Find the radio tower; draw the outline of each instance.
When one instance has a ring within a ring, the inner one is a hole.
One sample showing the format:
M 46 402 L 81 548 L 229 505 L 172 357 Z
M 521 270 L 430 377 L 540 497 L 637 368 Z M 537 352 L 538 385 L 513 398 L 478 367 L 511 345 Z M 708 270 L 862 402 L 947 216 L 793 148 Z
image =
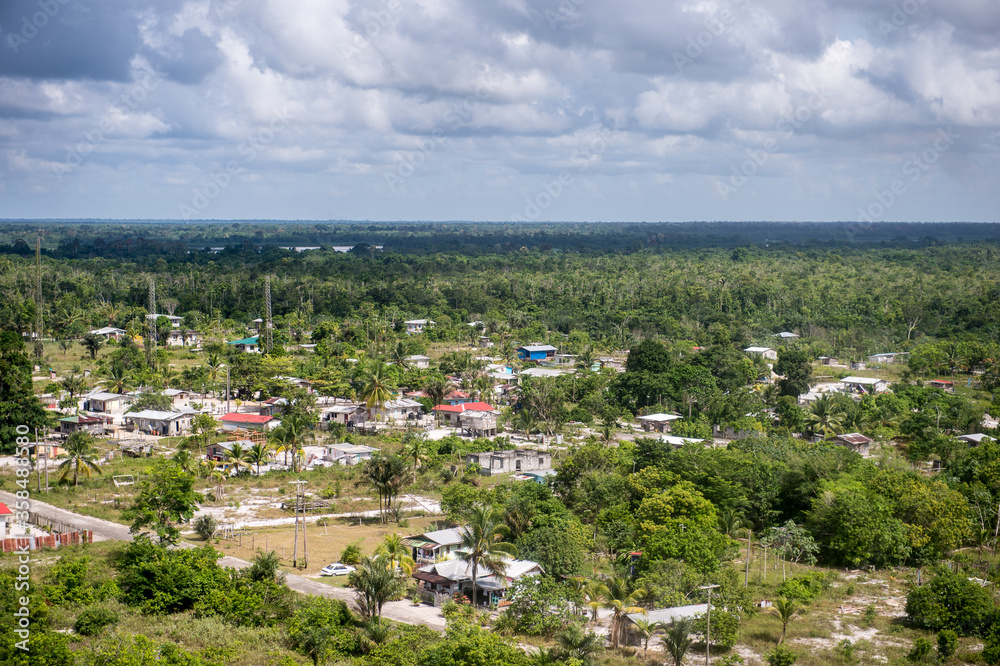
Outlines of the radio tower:
M 272 323 L 271 291 L 270 276 L 265 276 L 265 304 L 266 308 L 265 321 L 265 353 L 270 354 L 272 351 L 273 342 Z
M 147 318 L 148 328 L 148 335 L 149 341 L 146 346 L 147 352 L 147 360 L 151 360 L 155 351 L 156 343 L 156 316 L 152 316 Z M 156 305 L 155 284 L 151 276 L 149 282 L 148 294 L 149 302 L 149 315 L 156 315 Z
M 40 243 L 40 236 L 36 236 L 36 322 L 35 327 L 36 339 L 39 343 L 42 339 L 43 325 L 43 300 L 41 282 Z

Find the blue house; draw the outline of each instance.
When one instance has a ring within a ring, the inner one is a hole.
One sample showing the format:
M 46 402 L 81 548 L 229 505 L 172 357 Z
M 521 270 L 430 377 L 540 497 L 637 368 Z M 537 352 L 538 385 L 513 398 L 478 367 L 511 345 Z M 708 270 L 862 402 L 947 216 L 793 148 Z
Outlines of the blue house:
M 554 357 L 557 351 L 556 347 L 549 345 L 527 345 L 518 348 L 518 355 L 521 360 L 526 360 L 539 361 Z

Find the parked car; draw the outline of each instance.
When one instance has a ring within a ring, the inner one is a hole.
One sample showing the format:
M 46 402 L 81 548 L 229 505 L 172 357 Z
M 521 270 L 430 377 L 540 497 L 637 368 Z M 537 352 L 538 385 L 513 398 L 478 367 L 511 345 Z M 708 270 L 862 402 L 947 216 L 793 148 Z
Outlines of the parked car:
M 354 571 L 356 567 L 340 563 L 332 563 L 320 570 L 321 575 L 328 576 L 346 575 Z

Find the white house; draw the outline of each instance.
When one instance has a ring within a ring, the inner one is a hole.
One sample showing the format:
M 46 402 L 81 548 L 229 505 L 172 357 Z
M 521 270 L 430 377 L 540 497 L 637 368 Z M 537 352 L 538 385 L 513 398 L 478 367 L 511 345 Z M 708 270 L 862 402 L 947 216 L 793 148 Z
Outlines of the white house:
M 125 414 L 124 419 L 126 426 L 133 424 L 137 430 L 155 435 L 166 436 L 178 435 L 190 429 L 192 418 L 198 414 L 192 410 L 170 411 L 150 410 L 149 409 Z
M 677 414 L 658 413 L 637 417 L 643 430 L 647 432 L 655 431 L 656 432 L 669 432 L 671 422 L 683 418 Z
M 125 330 L 118 328 L 109 326 L 89 331 L 89 334 L 103 337 L 107 340 L 111 340 L 120 341 L 122 337 L 126 334 Z
M 156 320 L 160 317 L 166 317 L 171 323 L 172 328 L 176 329 L 180 328 L 181 323 L 183 319 L 181 316 L 162 314 L 147 314 L 146 317 L 147 320 Z
M 355 465 L 371 458 L 373 454 L 380 450 L 376 448 L 362 445 L 346 444 L 331 445 L 326 447 L 326 457 L 333 461 L 343 465 Z
M 882 392 L 888 389 L 886 381 L 881 379 L 864 377 L 849 376 L 842 379 L 840 381 L 844 388 L 845 392 L 856 394 L 861 394 Z
M 434 326 L 436 322 L 428 319 L 417 319 L 415 320 L 411 320 L 405 321 L 406 329 L 407 333 L 412 334 L 421 333 L 427 328 Z
M 752 346 L 744 349 L 745 353 L 762 357 L 766 360 L 777 360 L 777 353 L 773 348 Z
M 410 366 L 420 369 L 429 369 L 430 358 L 423 355 L 411 355 L 404 358 Z

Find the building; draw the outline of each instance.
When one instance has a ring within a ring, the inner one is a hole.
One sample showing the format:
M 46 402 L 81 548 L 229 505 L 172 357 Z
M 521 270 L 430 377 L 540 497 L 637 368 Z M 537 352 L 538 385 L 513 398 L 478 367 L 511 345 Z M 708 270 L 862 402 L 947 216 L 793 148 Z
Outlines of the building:
M 266 399 L 261 405 L 259 411 L 260 414 L 274 416 L 281 414 L 288 402 L 286 398 L 277 396 Z
M 375 453 L 380 452 L 378 448 L 361 445 L 347 444 L 334 444 L 326 447 L 326 457 L 334 462 L 347 466 L 358 464 L 371 458 Z
M 708 604 L 697 604 L 691 605 L 651 610 L 647 612 L 633 613 L 626 616 L 633 625 L 638 621 L 642 620 L 652 623 L 659 623 L 665 626 L 670 625 L 679 620 L 689 620 L 697 618 L 707 613 L 708 609 Z M 717 607 L 713 605 L 713 610 Z
M 546 359 L 553 358 L 557 352 L 557 348 L 550 345 L 535 344 L 519 347 L 517 350 L 518 355 L 521 360 L 541 361 Z
M 906 362 L 906 357 L 910 354 L 907 352 L 892 352 L 888 353 L 879 353 L 868 356 L 868 363 L 875 365 L 886 365 Z
M 790 340 L 795 339 L 800 337 L 799 335 L 786 331 L 777 333 L 772 336 L 784 340 Z
M 703 443 L 707 440 L 695 438 L 691 438 L 668 435 L 663 435 L 658 439 L 662 442 L 669 444 L 675 448 L 680 448 L 686 444 Z
M 184 330 L 176 329 L 172 329 L 166 337 L 166 346 L 171 347 L 183 347 L 187 346 L 194 347 L 200 345 L 201 341 L 201 337 L 199 333 L 191 329 Z
M 768 347 L 759 347 L 754 346 L 744 349 L 744 352 L 750 355 L 758 356 L 766 360 L 777 360 L 777 353 L 775 350 Z
M 452 406 L 456 406 L 462 404 L 474 402 L 470 394 L 457 390 L 455 390 L 446 395 L 442 400 L 442 404 L 447 404 Z
M 459 426 L 462 435 L 475 438 L 482 437 L 495 437 L 497 434 L 497 419 L 494 412 L 482 411 L 466 411 L 459 414 Z
M 160 314 L 147 314 L 146 317 L 147 320 L 157 320 L 161 317 L 166 317 L 170 322 L 173 329 L 179 329 L 183 318 L 179 316 L 174 315 Z
M 868 455 L 873 441 L 872 439 L 859 433 L 850 433 L 833 437 L 830 441 L 835 444 L 849 448 L 862 455 Z
M 457 593 L 464 593 L 471 598 L 472 582 L 472 571 L 471 564 L 464 560 L 453 559 L 420 566 L 412 575 L 422 589 L 439 597 L 451 596 Z M 505 557 L 505 569 L 503 575 L 492 572 L 481 563 L 477 575 L 476 586 L 480 591 L 477 598 L 485 605 L 494 605 L 502 598 L 513 582 L 525 576 L 536 576 L 544 573 L 543 567 L 536 562 L 525 560 L 518 560 Z
M 466 465 L 477 464 L 480 469 L 480 474 L 490 476 L 490 475 L 511 473 L 533 471 L 551 468 L 552 458 L 551 453 L 529 449 L 512 450 L 476 453 L 470 453 L 466 455 Z
M 460 527 L 441 530 L 405 537 L 402 542 L 411 549 L 411 557 L 417 565 L 424 565 L 453 558 L 456 551 L 458 551 L 466 528 Z
M 417 319 L 415 320 L 411 320 L 405 321 L 406 330 L 408 334 L 414 334 L 421 333 L 426 329 L 434 326 L 436 322 L 428 319 Z
M 244 450 L 248 450 L 255 445 L 253 441 L 246 439 L 240 440 L 217 442 L 206 447 L 206 457 L 210 460 L 223 461 L 228 458 L 228 453 L 232 451 L 233 444 L 240 444 Z
M 113 327 L 105 327 L 89 331 L 89 334 L 102 337 L 109 341 L 111 340 L 120 341 L 126 333 L 126 331 L 122 329 Z
M 261 414 L 237 413 L 230 412 L 221 416 L 220 420 L 225 431 L 233 431 L 241 429 L 246 430 L 267 431 L 271 430 L 280 425 L 280 421 L 273 416 Z
M 340 404 L 322 408 L 322 420 L 331 423 L 338 423 L 344 425 L 359 424 L 365 422 L 367 409 L 361 405 L 350 403 L 346 404 Z
M 423 414 L 423 404 L 416 400 L 401 398 L 386 402 L 383 406 L 374 408 L 373 413 L 376 420 L 380 420 L 384 422 L 401 422 L 417 420 L 421 418 Z
M 840 360 L 836 357 L 824 356 L 819 356 L 818 360 L 820 364 L 830 366 L 838 365 Z
M 132 400 L 132 396 L 120 394 L 97 391 L 84 397 L 84 407 L 85 411 L 104 413 L 120 412 L 125 410 Z
M 548 367 L 531 367 L 523 370 L 518 374 L 522 377 L 531 377 L 550 378 L 557 377 L 569 374 L 569 371 Z
M 428 369 L 430 364 L 430 358 L 423 355 L 416 354 L 405 357 L 405 360 L 411 367 L 419 369 Z
M 178 406 L 186 406 L 190 401 L 192 394 L 191 390 L 179 389 L 164 389 L 161 394 L 170 398 L 171 398 L 173 405 Z
M 94 435 L 100 435 L 104 434 L 105 418 L 99 416 L 75 415 L 66 417 L 59 418 L 59 432 L 67 435 L 76 432 L 85 432 Z
M 683 418 L 677 414 L 658 413 L 636 417 L 644 432 L 669 432 L 671 427 L 671 422 Z
M 437 405 L 433 408 L 435 412 L 443 420 L 445 425 L 449 425 L 459 427 L 460 423 L 460 415 L 466 411 L 487 412 L 493 412 L 495 408 L 484 402 L 470 402 L 457 405 Z
M 980 433 L 975 433 L 956 436 L 958 440 L 966 442 L 974 447 L 980 445 L 984 440 L 992 440 L 990 436 Z
M 139 431 L 154 435 L 165 436 L 176 436 L 190 429 L 192 419 L 198 414 L 192 410 L 172 411 L 148 410 L 126 413 L 124 419 L 126 427 L 131 426 Z
M 887 390 L 887 384 L 884 379 L 850 376 L 840 380 L 845 392 L 853 394 L 868 394 L 880 392 Z
M 955 389 L 952 381 L 940 379 L 937 379 L 928 381 L 928 385 L 933 388 L 938 388 L 944 390 L 948 392 L 954 393 Z
M 259 340 L 259 335 L 246 338 L 226 343 L 232 345 L 238 350 L 247 353 L 262 353 L 258 342 Z

